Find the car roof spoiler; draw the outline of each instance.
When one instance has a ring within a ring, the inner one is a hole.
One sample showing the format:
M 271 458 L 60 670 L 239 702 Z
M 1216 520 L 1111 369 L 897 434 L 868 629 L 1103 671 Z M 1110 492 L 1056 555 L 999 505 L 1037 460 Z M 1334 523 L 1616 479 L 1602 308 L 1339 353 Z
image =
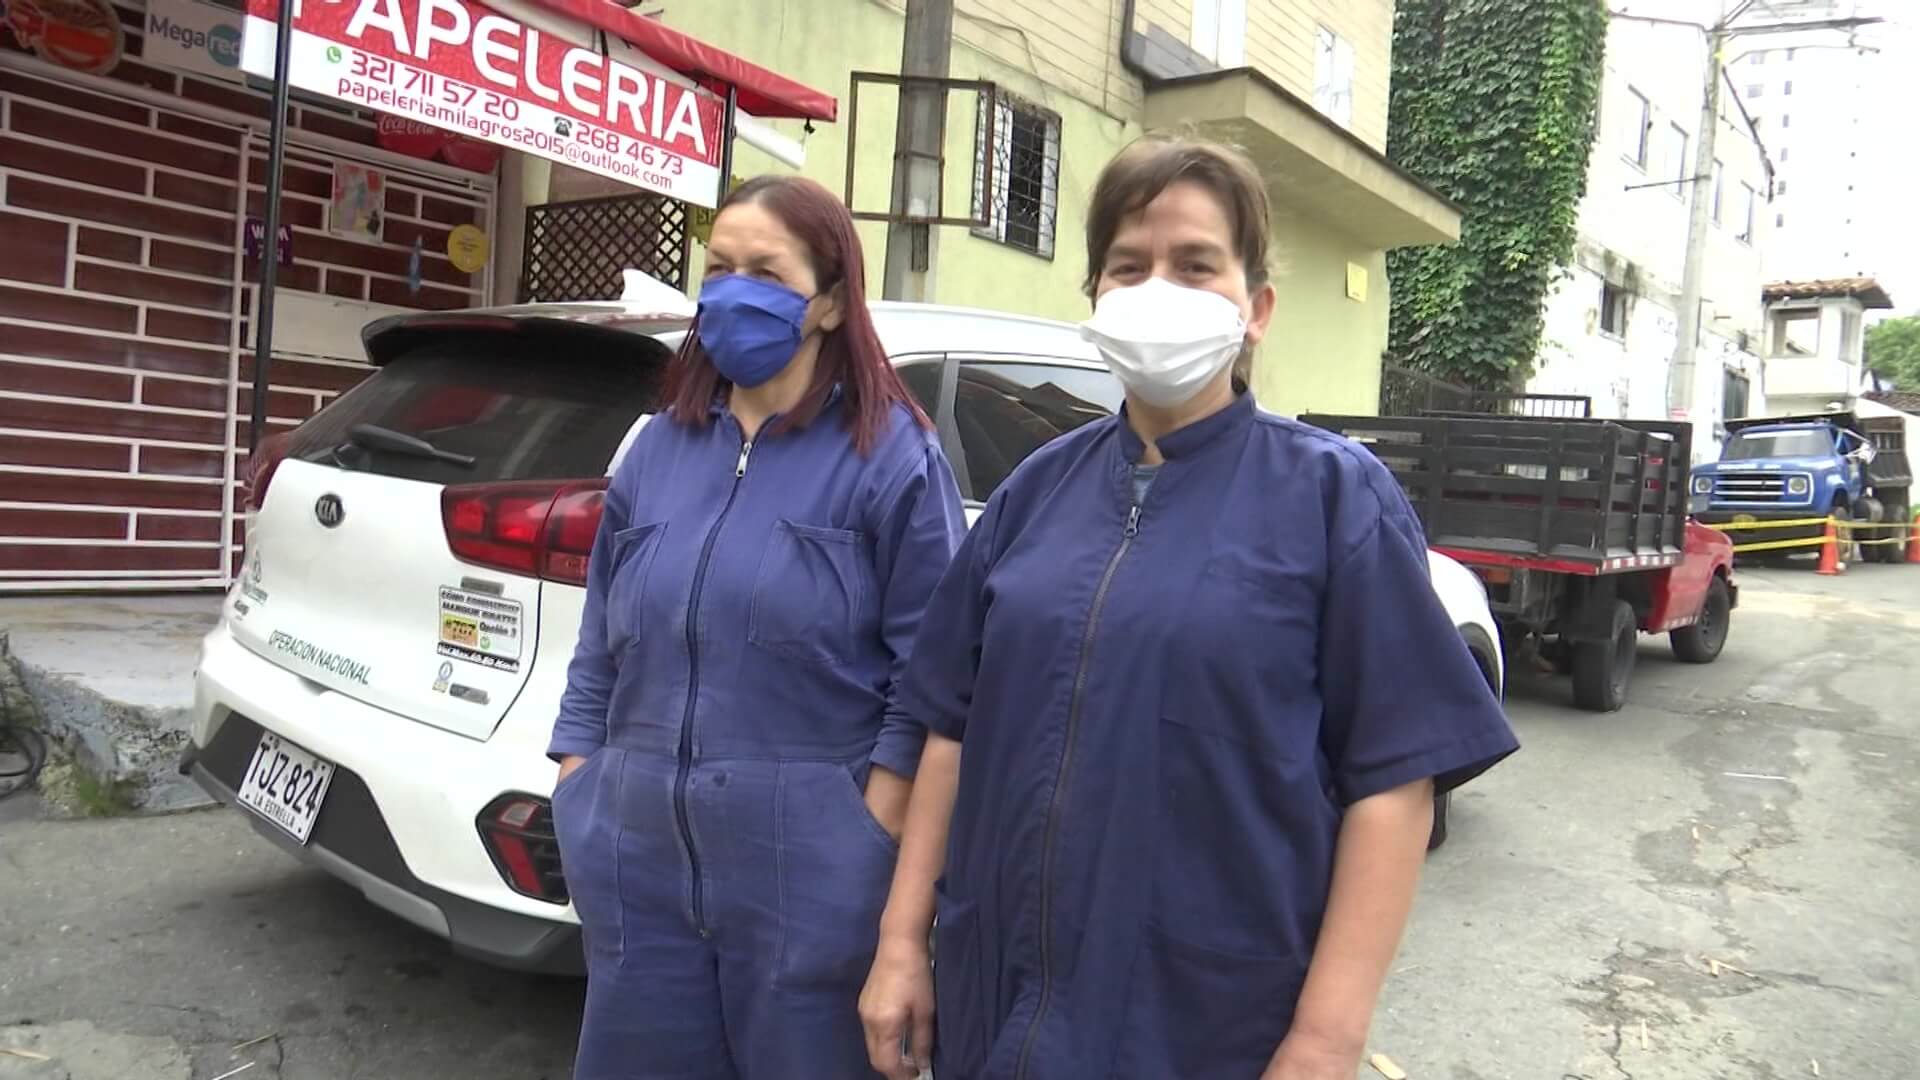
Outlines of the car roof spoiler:
M 577 340 L 592 338 L 631 339 L 633 335 L 650 336 L 684 330 L 689 323 L 685 317 L 670 313 L 640 314 L 615 307 L 588 305 L 529 305 L 521 307 L 471 311 L 406 313 L 375 320 L 362 328 L 361 339 L 369 362 L 376 367 L 384 366 L 396 357 L 425 342 L 459 334 L 544 334 Z

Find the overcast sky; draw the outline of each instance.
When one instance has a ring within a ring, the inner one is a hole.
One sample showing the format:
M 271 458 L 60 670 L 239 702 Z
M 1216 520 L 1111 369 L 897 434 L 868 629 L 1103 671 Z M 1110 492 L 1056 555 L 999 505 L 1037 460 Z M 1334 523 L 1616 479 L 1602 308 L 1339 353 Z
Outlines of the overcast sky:
M 1861 37 L 1883 51 L 1874 59 L 1885 91 L 1867 104 L 1864 127 L 1872 134 L 1875 155 L 1869 187 L 1875 193 L 1864 210 L 1879 223 L 1875 233 L 1881 240 L 1875 268 L 1892 294 L 1900 314 L 1920 312 L 1920 0 L 1881 0 L 1872 12 L 1890 20 L 1886 25 L 1862 30 Z
M 1832 0 L 1833 14 L 1881 17 L 1886 23 L 1857 30 L 1856 43 L 1878 49 L 1879 53 L 1856 57 L 1837 51 L 1831 55 L 1836 62 L 1862 65 L 1867 88 L 1858 106 L 1863 136 L 1857 160 L 1855 219 L 1864 225 L 1850 243 L 1836 236 L 1832 260 L 1838 260 L 1840 247 L 1854 248 L 1851 266 L 1824 260 L 1797 278 L 1861 272 L 1875 274 L 1892 295 L 1900 315 L 1920 312 L 1920 0 Z M 1613 11 L 1709 24 L 1731 9 L 1738 0 L 1610 0 Z M 1756 0 L 1740 21 L 1746 25 L 1803 18 L 1810 14 L 1806 0 Z M 1799 43 L 1786 38 L 1754 36 L 1738 42 L 1733 54 L 1743 56 L 1762 41 L 1781 46 Z M 1829 31 L 1813 39 L 1841 44 L 1847 40 L 1844 31 Z M 1801 121 L 1849 123 L 1851 116 L 1801 117 Z M 1741 84 L 1746 70 L 1736 62 L 1733 71 L 1735 85 Z M 1805 166 L 1797 158 L 1792 166 L 1797 171 Z

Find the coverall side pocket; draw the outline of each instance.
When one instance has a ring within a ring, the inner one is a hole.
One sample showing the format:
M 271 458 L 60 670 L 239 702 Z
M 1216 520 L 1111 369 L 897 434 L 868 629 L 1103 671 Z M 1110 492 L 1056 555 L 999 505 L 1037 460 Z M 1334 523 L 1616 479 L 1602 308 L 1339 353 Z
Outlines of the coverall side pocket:
M 578 785 L 585 777 L 603 750 L 596 750 L 585 758 L 580 766 L 565 776 L 557 780 L 550 799 L 556 818 L 559 812 L 558 805 L 564 792 Z
M 845 788 L 852 798 L 852 810 L 861 822 L 867 826 L 869 833 L 891 857 L 897 857 L 899 844 L 874 815 L 867 803 L 861 781 L 861 775 L 871 776 L 870 766 L 857 771 L 850 767 L 842 767 L 847 781 Z
M 780 832 L 778 853 L 780 943 L 775 970 L 775 981 L 786 986 L 839 987 L 857 995 L 870 969 L 878 935 L 878 926 L 895 866 L 895 850 L 876 838 L 862 800 L 851 805 L 849 792 L 857 790 L 844 763 L 790 761 L 780 764 L 776 798 Z
M 1295 942 L 1274 917 L 1275 887 L 1310 888 L 1323 872 L 1318 849 L 1305 843 L 1306 834 L 1333 829 L 1314 767 L 1269 759 L 1233 738 L 1163 717 L 1158 725 L 1158 823 L 1154 858 L 1154 914 L 1167 934 L 1202 949 L 1250 957 L 1285 957 L 1305 954 L 1313 944 Z
M 1288 1031 L 1304 979 L 1303 968 L 1290 960 L 1253 958 L 1196 947 L 1166 936 L 1157 926 L 1147 926 L 1135 965 L 1112 1080 L 1145 1080 L 1174 1077 L 1190 1080 L 1239 1080 L 1260 1076 Z
M 612 808 L 617 799 L 620 770 L 607 767 L 607 760 L 620 752 L 603 747 L 556 787 L 552 800 L 553 827 L 570 900 L 580 921 L 588 962 L 618 961 L 624 949 L 624 930 L 618 871 L 619 820 Z
M 612 545 L 613 568 L 605 609 L 608 645 L 616 651 L 633 637 L 642 620 L 641 608 L 647 576 L 668 524 L 663 521 L 626 528 L 616 533 Z
M 748 641 L 769 651 L 801 662 L 838 666 L 850 661 L 858 645 L 858 628 L 864 623 L 871 570 L 864 537 L 858 532 L 805 525 L 781 519 L 769 536 L 751 596 L 748 630 Z
M 991 1009 L 982 946 L 979 909 L 976 904 L 953 897 L 943 889 L 936 892 L 936 920 L 933 932 L 933 976 L 935 999 L 934 1075 L 942 1080 L 973 1080 L 985 1067 L 991 1042 L 989 1020 Z

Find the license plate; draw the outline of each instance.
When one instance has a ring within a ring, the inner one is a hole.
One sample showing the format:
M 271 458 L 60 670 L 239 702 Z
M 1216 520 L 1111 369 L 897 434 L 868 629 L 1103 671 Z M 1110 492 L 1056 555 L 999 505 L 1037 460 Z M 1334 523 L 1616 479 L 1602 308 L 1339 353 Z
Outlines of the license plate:
M 263 734 L 237 794 L 240 803 L 285 831 L 302 844 L 307 842 L 329 786 L 334 770 L 333 765 L 269 732 Z

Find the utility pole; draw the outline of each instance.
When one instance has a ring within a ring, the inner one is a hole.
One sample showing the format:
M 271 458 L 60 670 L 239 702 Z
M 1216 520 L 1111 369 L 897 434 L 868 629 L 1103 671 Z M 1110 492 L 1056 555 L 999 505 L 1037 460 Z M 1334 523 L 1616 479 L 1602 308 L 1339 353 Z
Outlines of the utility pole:
M 954 17 L 953 0 L 907 0 L 900 72 L 902 77 L 895 139 L 890 210 L 897 219 L 909 217 L 932 218 L 940 215 L 942 167 L 946 128 L 947 90 L 941 81 L 949 76 Z M 934 268 L 937 250 L 937 233 L 930 224 L 897 220 L 888 225 L 882 297 L 889 300 L 931 301 L 934 296 Z
M 1671 366 L 1668 392 L 1670 419 L 1691 422 L 1695 382 L 1696 350 L 1701 331 L 1704 266 L 1710 222 L 1722 86 L 1723 56 L 1728 39 L 1728 19 L 1723 18 L 1707 31 L 1706 75 L 1693 175 L 1689 219 L 1683 267 L 1681 296 L 1677 318 L 1677 339 Z
M 1671 363 L 1668 391 L 1670 418 L 1692 421 L 1697 347 L 1700 336 L 1706 248 L 1709 235 L 1720 106 L 1726 48 L 1733 39 L 1744 36 L 1855 29 L 1884 21 L 1876 17 L 1833 18 L 1741 25 L 1737 22 L 1754 4 L 1754 0 L 1742 0 L 1709 27 L 1672 19 L 1613 13 L 1614 17 L 1657 24 L 1685 26 L 1704 33 L 1707 49 L 1702 111 L 1697 143 L 1683 271 L 1677 338 Z

